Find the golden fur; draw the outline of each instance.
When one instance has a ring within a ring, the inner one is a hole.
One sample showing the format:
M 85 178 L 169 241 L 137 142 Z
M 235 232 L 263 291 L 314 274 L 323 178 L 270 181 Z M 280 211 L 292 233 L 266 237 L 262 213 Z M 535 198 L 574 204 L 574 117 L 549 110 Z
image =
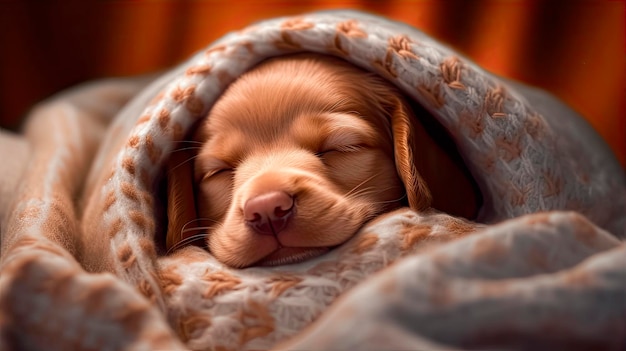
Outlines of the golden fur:
M 415 118 L 397 90 L 380 77 L 363 71 L 339 59 L 320 55 L 307 54 L 274 58 L 264 62 L 235 81 L 215 104 L 208 117 L 196 130 L 194 140 L 202 145 L 195 156 L 182 152 L 173 152 L 168 179 L 168 249 L 174 248 L 194 237 L 193 232 L 205 237 L 207 247 L 219 261 L 234 267 L 293 263 L 319 255 L 351 238 L 368 221 L 379 214 L 407 204 L 418 212 L 431 206 L 431 193 L 417 168 L 415 147 L 426 142 L 427 135 L 421 126 L 417 132 L 411 121 Z M 462 184 L 466 189 L 469 183 L 466 179 Z M 194 156 L 194 162 L 184 162 Z

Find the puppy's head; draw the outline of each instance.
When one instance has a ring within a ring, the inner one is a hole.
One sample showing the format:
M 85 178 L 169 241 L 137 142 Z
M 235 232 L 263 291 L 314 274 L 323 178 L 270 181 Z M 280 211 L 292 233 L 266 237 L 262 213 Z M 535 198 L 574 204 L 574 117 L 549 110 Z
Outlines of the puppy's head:
M 271 265 L 297 262 L 323 253 L 353 236 L 364 223 L 378 214 L 400 206 L 405 201 L 417 211 L 429 208 L 431 196 L 415 165 L 412 144 L 415 136 L 410 123 L 410 111 L 396 89 L 379 77 L 365 72 L 341 60 L 319 55 L 296 55 L 268 60 L 244 75 L 230 86 L 214 106 L 205 122 L 197 130 L 196 139 L 203 144 L 192 165 L 174 157 L 170 163 L 173 167 L 168 181 L 170 201 L 168 205 L 169 223 L 167 245 L 171 248 L 186 237 L 184 227 L 198 227 L 193 222 L 196 217 L 201 221 L 208 248 L 217 259 L 230 266 Z

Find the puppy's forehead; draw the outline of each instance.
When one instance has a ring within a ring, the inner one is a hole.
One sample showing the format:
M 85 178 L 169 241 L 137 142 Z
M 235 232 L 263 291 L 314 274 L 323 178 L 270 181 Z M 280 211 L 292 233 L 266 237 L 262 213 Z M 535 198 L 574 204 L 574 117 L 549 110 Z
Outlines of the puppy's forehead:
M 216 157 L 234 165 L 247 155 L 257 152 L 262 152 L 276 148 L 295 148 L 308 150 L 314 152 L 323 150 L 330 143 L 334 145 L 343 145 L 369 143 L 373 145 L 377 143 L 378 135 L 373 127 L 360 116 L 355 114 L 335 113 L 321 113 L 317 114 L 305 113 L 293 117 L 290 121 L 273 130 L 265 130 L 265 133 L 261 133 L 257 130 L 248 128 L 234 128 L 226 130 L 214 131 L 207 145 L 208 150 Z
M 318 149 L 325 135 L 344 126 L 357 126 L 365 132 L 368 126 L 367 119 L 372 120 L 375 103 L 364 98 L 360 89 L 371 80 L 364 73 L 349 65 L 333 59 L 332 64 L 324 63 L 315 60 L 294 59 L 290 60 L 269 62 L 245 74 L 231 85 L 213 107 L 204 126 L 209 137 L 209 144 L 221 153 L 232 155 L 244 155 L 249 152 L 249 148 L 261 148 L 284 144 L 282 146 L 293 145 L 312 150 Z M 361 84 L 354 84 L 357 77 Z

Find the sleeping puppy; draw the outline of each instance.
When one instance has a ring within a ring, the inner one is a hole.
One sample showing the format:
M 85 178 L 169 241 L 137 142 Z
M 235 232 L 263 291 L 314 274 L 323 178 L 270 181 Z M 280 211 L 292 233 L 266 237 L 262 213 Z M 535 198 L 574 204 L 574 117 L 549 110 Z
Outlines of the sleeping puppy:
M 195 155 L 182 151 L 192 149 L 184 147 L 172 153 L 168 174 L 168 229 L 166 243 L 168 249 L 176 248 L 199 235 L 205 238 L 208 249 L 220 261 L 232 267 L 265 266 L 296 263 L 320 255 L 350 239 L 366 222 L 378 215 L 407 204 L 416 211 L 423 211 L 431 206 L 433 191 L 443 187 L 449 195 L 470 203 L 476 203 L 473 189 L 463 170 L 441 151 L 429 151 L 432 157 L 419 157 L 420 148 L 431 148 L 433 143 L 421 127 L 416 131 L 411 121 L 414 117 L 397 89 L 378 76 L 365 72 L 338 58 L 312 54 L 300 54 L 269 59 L 243 75 L 231 85 L 214 105 L 208 116 L 197 128 L 193 142 L 201 146 Z M 418 168 L 425 168 L 436 189 L 427 184 Z M 469 216 L 476 211 L 471 205 L 461 209 L 459 214 Z M 439 174 L 438 169 L 445 169 L 445 175 Z

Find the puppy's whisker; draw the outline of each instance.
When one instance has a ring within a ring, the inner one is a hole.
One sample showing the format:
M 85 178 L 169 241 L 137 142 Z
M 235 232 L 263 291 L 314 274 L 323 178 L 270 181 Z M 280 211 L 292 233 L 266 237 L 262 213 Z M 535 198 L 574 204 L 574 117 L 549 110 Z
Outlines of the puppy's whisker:
M 207 235 L 203 234 L 197 234 L 199 235 L 194 235 L 184 239 L 178 242 L 170 248 L 167 250 L 166 255 L 176 250 L 181 248 L 186 245 L 196 240 L 204 239 L 203 238 Z
M 207 229 L 213 228 L 209 226 L 202 227 L 188 228 L 187 227 L 187 226 L 194 222 L 201 221 L 205 221 L 212 222 L 216 224 L 220 223 L 219 222 L 210 218 L 206 218 L 202 217 L 203 218 L 199 218 L 193 219 L 185 223 L 182 227 L 180 233 L 181 235 L 189 231 Z
M 195 155 L 177 165 L 173 167 L 169 170 L 169 173 L 173 173 L 176 169 L 180 167 L 186 163 L 193 160 L 199 156 L 200 155 Z
M 196 218 L 189 221 L 185 223 L 182 227 L 183 231 L 184 230 L 186 226 L 194 222 L 201 221 L 206 221 L 215 223 L 219 223 L 219 222 L 213 219 L 205 217 L 199 217 L 201 218 Z
M 203 142 L 196 141 L 190 140 L 182 140 L 177 143 L 184 143 L 195 144 L 202 145 L 205 143 Z
M 195 146 L 191 146 L 189 147 L 185 147 L 172 150 L 171 152 L 177 152 L 191 150 L 201 149 L 203 147 Z
M 199 230 L 208 230 L 214 227 L 215 226 L 203 226 L 201 227 L 197 227 L 189 228 L 181 230 L 181 233 L 184 233 Z
M 346 199 L 353 200 L 358 198 L 359 197 L 366 196 L 371 194 L 375 194 L 380 192 L 380 190 L 376 189 L 373 187 L 366 187 L 352 193 L 346 196 Z
M 397 188 L 393 186 L 391 186 L 383 188 L 377 188 L 373 186 L 369 187 L 363 188 L 348 195 L 348 196 L 345 197 L 351 200 L 355 199 L 360 196 L 364 196 L 383 193 L 389 190 L 393 190 Z
M 404 195 L 398 198 L 389 200 L 383 201 L 372 202 L 372 204 L 385 204 L 397 202 L 401 201 L 407 197 L 407 196 L 405 193 Z
M 360 183 L 358 184 L 345 194 L 346 198 L 348 196 L 366 183 L 370 181 L 374 178 L 381 174 L 383 172 L 378 172 L 367 178 Z

